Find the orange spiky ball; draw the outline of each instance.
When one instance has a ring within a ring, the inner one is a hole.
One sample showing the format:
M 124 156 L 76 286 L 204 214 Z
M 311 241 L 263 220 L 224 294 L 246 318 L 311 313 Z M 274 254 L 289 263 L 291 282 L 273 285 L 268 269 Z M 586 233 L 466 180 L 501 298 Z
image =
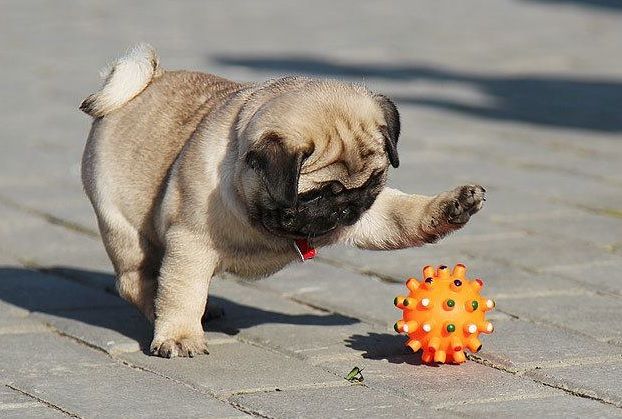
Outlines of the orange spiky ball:
M 470 280 L 466 278 L 466 267 L 462 264 L 457 264 L 451 272 L 447 266 L 439 266 L 436 270 L 430 266 L 423 267 L 423 281 L 419 282 L 416 278 L 411 278 L 405 283 L 409 291 L 409 296 L 397 296 L 394 301 L 395 306 L 403 311 L 403 318 L 395 323 L 394 328 L 399 333 L 406 333 L 410 339 L 405 343 L 415 352 L 423 349 L 422 359 L 423 363 L 453 363 L 460 364 L 466 360 L 464 348 L 476 353 L 482 348 L 478 337 L 479 333 L 492 334 L 493 324 L 485 320 L 485 312 L 494 308 L 495 302 L 479 295 L 484 282 L 480 279 Z

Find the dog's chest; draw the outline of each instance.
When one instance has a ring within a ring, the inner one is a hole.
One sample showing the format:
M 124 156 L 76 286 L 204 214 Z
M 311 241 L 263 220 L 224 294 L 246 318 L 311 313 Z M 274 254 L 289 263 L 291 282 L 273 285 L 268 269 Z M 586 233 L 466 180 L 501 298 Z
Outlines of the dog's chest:
M 300 256 L 292 242 L 291 246 L 276 249 L 257 247 L 240 248 L 230 254 L 223 262 L 223 270 L 241 277 L 250 278 L 258 278 L 268 276 L 280 270 L 284 267 L 292 262 L 301 260 Z

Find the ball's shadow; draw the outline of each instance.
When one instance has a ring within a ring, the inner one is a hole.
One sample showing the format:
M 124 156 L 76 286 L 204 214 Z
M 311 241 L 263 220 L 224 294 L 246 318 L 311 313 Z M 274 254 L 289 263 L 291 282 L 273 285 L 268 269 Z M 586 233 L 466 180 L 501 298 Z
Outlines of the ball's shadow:
M 411 349 L 405 346 L 406 338 L 397 334 L 381 333 L 372 333 L 365 335 L 355 334 L 346 339 L 345 343 L 348 347 L 362 352 L 361 356 L 366 359 L 377 360 L 386 360 L 390 363 L 399 364 L 422 365 L 421 352 L 413 353 Z M 438 366 L 433 364 L 430 366 Z

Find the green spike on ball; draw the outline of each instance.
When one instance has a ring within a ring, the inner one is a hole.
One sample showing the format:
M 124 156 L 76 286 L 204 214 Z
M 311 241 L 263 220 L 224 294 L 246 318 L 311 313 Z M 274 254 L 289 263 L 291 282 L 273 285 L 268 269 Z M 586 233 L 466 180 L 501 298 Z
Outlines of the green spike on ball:
M 446 328 L 447 331 L 451 333 L 455 331 L 455 325 L 453 324 L 448 324 Z
M 477 310 L 479 305 L 478 306 L 478 302 L 475 300 L 473 300 L 471 304 L 471 305 L 473 309 L 473 310 Z
M 455 301 L 451 299 L 448 299 L 447 302 L 447 306 L 450 307 L 454 307 L 455 305 Z

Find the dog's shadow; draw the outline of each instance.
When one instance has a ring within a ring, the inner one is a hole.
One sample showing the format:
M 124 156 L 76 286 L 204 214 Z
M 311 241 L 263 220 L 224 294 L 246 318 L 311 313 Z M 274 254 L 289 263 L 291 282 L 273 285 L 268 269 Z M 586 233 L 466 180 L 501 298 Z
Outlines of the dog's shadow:
M 19 307 L 30 312 L 49 314 L 57 318 L 71 320 L 98 327 L 112 330 L 138 342 L 142 348 L 148 347 L 152 337 L 152 326 L 139 312 L 119 298 L 114 287 L 115 277 L 108 273 L 64 267 L 55 267 L 40 271 L 6 266 L 0 266 L 0 318 L 10 315 L 12 311 L 19 315 Z M 291 314 L 271 311 L 248 305 L 220 296 L 216 294 L 210 294 L 209 307 L 204 318 L 204 328 L 235 335 L 241 330 L 268 323 L 274 323 L 300 325 L 347 325 L 360 322 L 356 319 L 336 314 Z M 10 306 L 17 306 L 17 310 Z

